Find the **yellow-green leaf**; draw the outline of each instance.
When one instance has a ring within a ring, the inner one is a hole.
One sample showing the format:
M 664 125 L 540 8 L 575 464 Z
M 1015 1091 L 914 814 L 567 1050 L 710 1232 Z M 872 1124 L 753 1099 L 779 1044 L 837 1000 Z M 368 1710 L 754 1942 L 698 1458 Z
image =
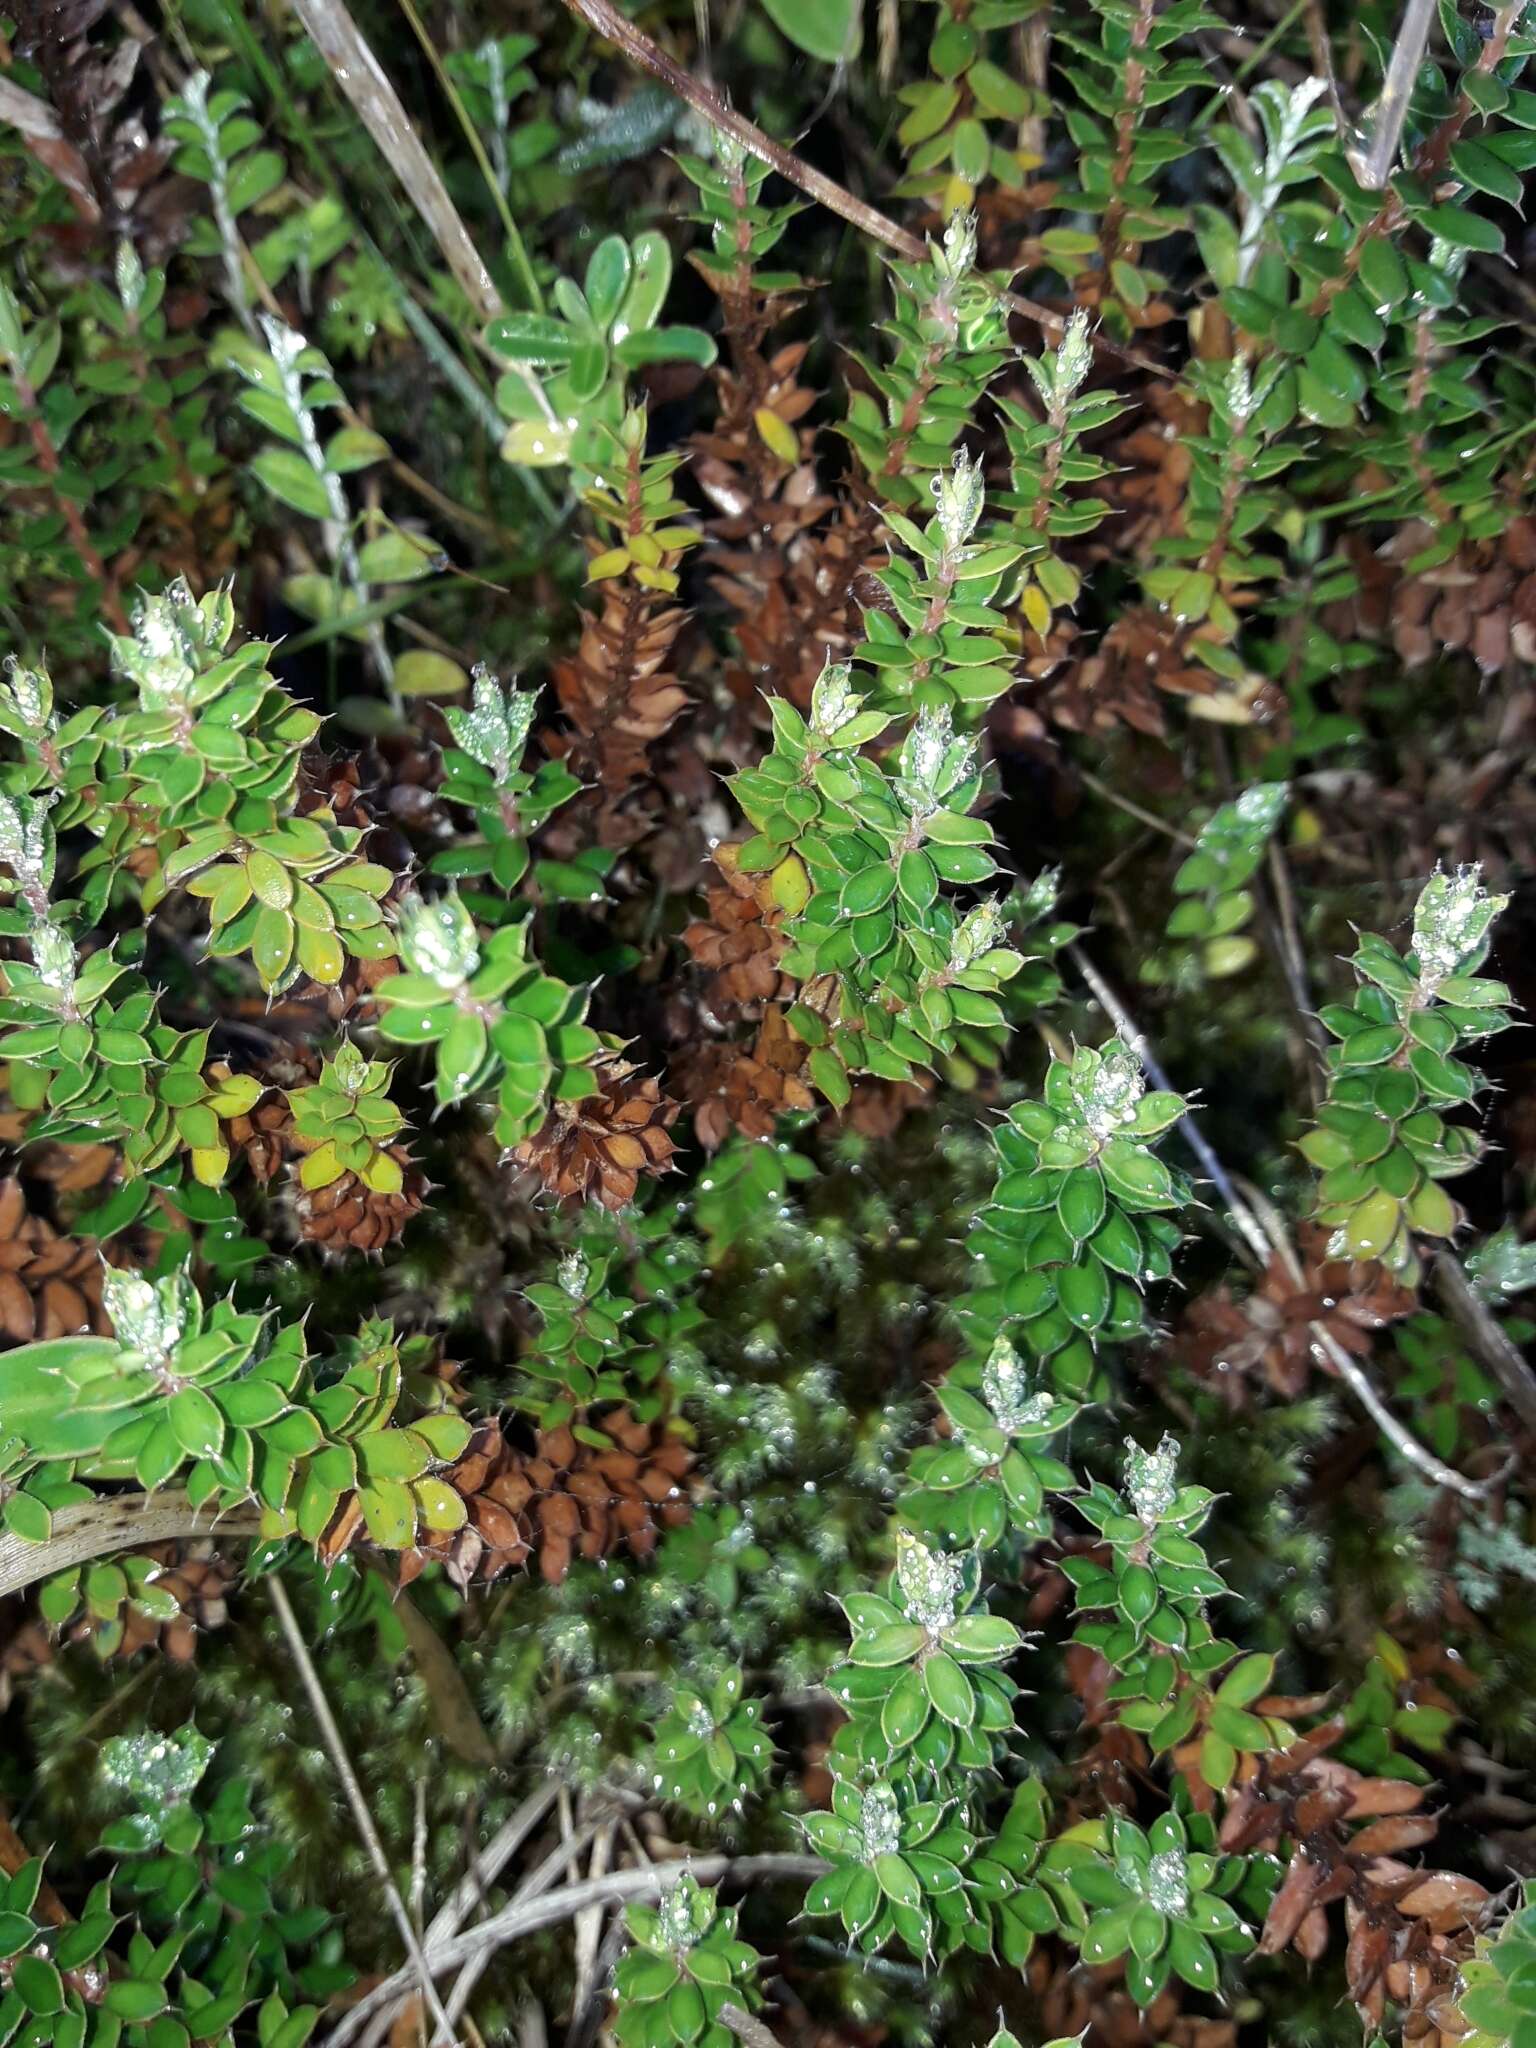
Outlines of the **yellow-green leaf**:
M 427 1476 L 412 1482 L 411 1489 L 423 1526 L 435 1533 L 449 1533 L 463 1526 L 467 1512 L 463 1497 L 451 1486 L 437 1478 Z
M 378 1152 L 366 1167 L 362 1169 L 360 1176 L 365 1186 L 372 1192 L 386 1195 L 399 1193 L 403 1186 L 403 1173 L 399 1161 L 387 1152 Z
M 770 882 L 770 889 L 774 900 L 789 916 L 796 916 L 805 906 L 811 894 L 810 882 L 804 865 L 797 855 L 790 854 L 773 871 Z
M 358 1499 L 370 1537 L 381 1549 L 406 1549 L 414 1539 L 416 1518 L 415 1503 L 410 1489 L 402 1481 L 380 1480 L 358 1488 Z
M 230 1155 L 227 1149 L 221 1146 L 217 1148 L 196 1148 L 191 1151 L 190 1156 L 194 1177 L 202 1186 L 215 1187 L 220 1186 L 228 1168 Z
M 313 980 L 332 987 L 340 980 L 346 960 L 342 945 L 335 932 L 302 925 L 297 928 L 297 955 L 300 966 Z
M 568 460 L 572 438 L 572 430 L 541 420 L 534 421 L 517 421 L 510 427 L 501 444 L 500 452 L 506 461 L 523 466 L 536 467 L 556 466 Z
M 300 1169 L 300 1182 L 305 1189 L 314 1190 L 330 1185 L 339 1178 L 343 1169 L 332 1141 L 326 1141 L 303 1159 Z
M 463 668 L 447 657 L 427 649 L 412 649 L 399 658 L 395 667 L 395 688 L 401 696 L 458 695 L 469 689 L 469 677 Z
M 754 414 L 754 423 L 761 438 L 770 451 L 782 461 L 791 464 L 797 462 L 799 457 L 798 439 L 792 427 L 770 408 L 761 407 Z

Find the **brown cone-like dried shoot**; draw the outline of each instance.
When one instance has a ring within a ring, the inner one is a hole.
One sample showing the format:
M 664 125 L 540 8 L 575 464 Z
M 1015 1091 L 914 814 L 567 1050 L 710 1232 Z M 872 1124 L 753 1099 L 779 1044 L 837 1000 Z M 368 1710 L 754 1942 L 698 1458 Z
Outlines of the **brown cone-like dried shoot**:
M 463 1590 L 534 1563 L 547 1584 L 560 1584 L 577 1558 L 598 1562 L 622 1547 L 638 1558 L 650 1557 L 662 1531 L 687 1521 L 691 1509 L 685 1483 L 694 1460 L 688 1448 L 664 1423 L 644 1424 L 621 1407 L 595 1419 L 595 1426 L 611 1443 L 605 1450 L 580 1440 L 566 1427 L 538 1432 L 529 1448 L 510 1438 L 497 1420 L 480 1424 L 466 1453 L 441 1476 L 464 1498 L 468 1517 L 462 1529 L 424 1541 L 401 1558 L 401 1580 L 408 1584 L 433 1559 L 442 1564 L 452 1582 Z
M 537 1175 L 548 1193 L 563 1201 L 595 1201 L 608 1210 L 622 1210 L 633 1201 L 641 1181 L 668 1173 L 677 1146 L 669 1133 L 679 1113 L 679 1103 L 663 1095 L 657 1081 L 619 1055 L 612 1055 L 593 1068 L 596 1090 L 577 1101 L 555 1103 L 541 1129 L 512 1149 L 514 1163 Z

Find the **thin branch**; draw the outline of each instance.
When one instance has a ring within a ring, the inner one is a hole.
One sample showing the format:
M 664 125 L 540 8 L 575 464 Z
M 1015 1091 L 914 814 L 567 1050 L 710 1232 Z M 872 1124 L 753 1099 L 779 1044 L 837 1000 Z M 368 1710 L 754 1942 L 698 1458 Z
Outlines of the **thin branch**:
M 261 1511 L 253 1502 L 220 1515 L 216 1509 L 194 1506 L 183 1491 L 105 1496 L 54 1511 L 50 1536 L 43 1543 L 0 1532 L 0 1597 L 19 1591 L 41 1579 L 109 1553 L 144 1545 L 198 1536 L 250 1538 L 260 1534 Z
M 603 1946 L 603 1906 L 589 1908 L 577 1918 L 574 1943 L 575 1987 L 573 1998 L 573 2018 L 566 2048 L 574 2048 L 579 2032 L 577 2019 L 595 1999 L 602 1981 L 598 1966 L 599 1949 Z M 612 1863 L 617 1823 L 611 1820 L 597 1830 L 592 1842 L 588 1866 L 588 1877 L 596 1878 L 606 1874 Z
M 61 483 L 62 463 L 37 395 L 20 360 L 11 360 L 10 367 L 17 409 L 24 418 L 39 467 L 43 471 L 56 507 L 65 522 L 74 549 L 86 572 L 101 584 L 100 607 L 111 627 L 122 636 L 132 631 L 115 580 L 89 536 L 78 502 Z
M 1308 6 L 1308 0 L 1292 0 L 1292 4 L 1259 41 L 1247 44 L 1232 76 L 1231 85 L 1236 88 L 1265 61 Z M 1224 108 L 1228 94 L 1224 89 L 1214 93 L 1194 119 L 1190 132 L 1197 133 L 1205 128 Z
M 778 2040 L 766 2026 L 739 2006 L 729 2001 L 722 2005 L 719 2019 L 749 2048 L 781 2048 Z
M 504 311 L 502 298 L 391 82 L 341 0 L 294 0 L 295 12 L 438 245 L 480 320 L 494 319 Z
M 505 436 L 508 423 L 491 398 L 475 381 L 464 364 L 438 331 L 435 323 L 403 280 L 398 280 L 397 303 L 402 316 L 433 363 L 487 437 L 498 447 Z
M 633 1809 L 644 1803 L 638 1794 L 607 1785 L 602 1802 L 576 1831 L 564 1833 L 561 1842 L 521 1881 L 513 1895 L 513 1903 L 521 1902 L 546 1891 L 568 1870 L 577 1866 L 583 1852 L 605 1828 L 611 1825 L 614 1807 Z M 457 2025 L 479 1979 L 495 1951 L 487 1949 L 468 1963 L 455 1980 L 447 2002 L 448 2017 Z M 434 2036 L 434 2048 L 446 2048 L 443 2038 Z M 559 1795 L 563 1807 L 566 1796 L 563 1786 Z
M 1403 202 L 1398 192 L 1389 185 L 1375 214 L 1356 228 L 1341 266 L 1320 285 L 1306 309 L 1311 316 L 1321 317 L 1340 292 L 1352 286 L 1363 252 L 1372 242 L 1395 235 L 1403 219 Z M 1451 111 L 1416 149 L 1411 166 L 1415 176 L 1432 181 L 1443 175 L 1452 150 L 1477 105 L 1464 84 Z M 1489 77 L 1505 57 L 1509 41 L 1529 0 L 1503 0 L 1486 32 L 1481 50 L 1468 76 Z M 1332 508 L 1337 514 L 1351 508 L 1342 506 Z
M 392 475 L 406 488 L 429 504 L 450 522 L 489 539 L 503 541 L 507 531 L 496 521 L 458 503 L 419 474 L 401 459 L 391 454 L 388 465 Z
M 1091 772 L 1078 765 L 1076 769 L 1078 779 L 1102 798 L 1160 834 L 1189 849 L 1194 850 L 1198 843 L 1195 837 L 1172 825 L 1123 795 Z
M 433 1952 L 452 1937 L 475 1907 L 484 1903 L 486 1888 L 498 1878 L 501 1871 L 540 1824 L 558 1796 L 560 1781 L 552 1776 L 525 1799 L 492 1838 L 429 1925 L 424 1945 Z
M 1038 107 L 1048 104 L 1047 84 L 1052 24 L 1050 10 L 1037 11 L 1016 29 L 1019 67 Z M 1032 113 L 1020 121 L 1018 132 L 1019 151 L 1033 157 L 1040 163 L 1044 162 L 1047 145 L 1045 120 L 1040 113 Z
M 531 309 L 542 314 L 545 303 L 534 270 L 505 193 L 490 162 L 478 130 L 428 30 L 411 0 L 398 1 L 431 66 L 442 90 L 451 105 L 499 215 L 508 249 Z
M 1432 1273 L 1442 1300 L 1475 1356 L 1491 1371 L 1506 1399 L 1527 1428 L 1536 1431 L 1536 1374 L 1475 1292 L 1459 1260 L 1449 1251 L 1443 1251 L 1434 1262 Z
M 428 1831 L 425 1775 L 418 1775 L 414 1786 L 414 1812 L 411 1885 L 408 1904 L 411 1921 L 419 1940 L 423 1927 L 426 1890 Z
M 1312 1051 L 1313 1059 L 1307 1066 L 1307 1079 L 1314 1106 L 1318 1099 L 1319 1075 L 1328 1049 L 1328 1037 L 1313 1008 L 1308 978 L 1305 952 L 1288 863 L 1278 839 L 1271 838 L 1267 853 L 1267 866 L 1274 899 L 1272 938 L 1301 1031 Z
M 564 2048 L 592 2048 L 601 2030 L 609 2000 L 609 1989 L 616 1965 L 627 1944 L 628 1934 L 623 1916 L 616 1914 L 611 1921 L 594 1961 L 587 1988 L 579 2001 L 574 2003 Z
M 454 2033 L 434 1983 L 424 1950 L 393 1876 L 389 1862 L 316 1669 L 280 1577 L 273 1575 L 266 1578 L 267 1591 L 303 1684 L 325 1746 L 341 1783 L 366 1850 L 384 1890 L 427 2006 L 449 2040 Z
M 1205 1173 L 1226 1204 L 1230 1220 L 1262 1266 L 1268 1263 L 1271 1247 L 1265 1235 L 1191 1115 L 1187 1110 L 1177 1126 Z M 1176 1092 L 1144 1034 L 1080 946 L 1074 942 L 1067 949 L 1069 958 L 1123 1040 L 1136 1053 L 1158 1090 Z
M 1486 1497 L 1494 1481 L 1474 1482 L 1450 1467 L 1417 1441 L 1386 1405 L 1366 1373 L 1322 1323 L 1309 1324 L 1309 1334 L 1380 1429 L 1404 1457 L 1435 1484 L 1455 1492 L 1465 1499 L 1476 1500 Z
M 487 1949 L 498 1949 L 537 1931 L 559 1924 L 595 1903 L 614 1905 L 657 1899 L 688 1869 L 699 1883 L 808 1882 L 823 1874 L 828 1867 L 822 1859 L 805 1854 L 781 1853 L 735 1858 L 720 1854 L 612 1873 L 600 1879 L 566 1885 L 524 1901 L 515 1901 L 430 1954 L 430 1967 L 438 1974 L 461 1966 Z M 369 1999 L 387 2000 L 410 1988 L 414 1973 L 403 1969 L 374 1989 Z M 326 2037 L 322 2048 L 342 2048 L 345 2020 Z
M 925 261 L 928 253 L 923 243 L 880 212 L 789 151 L 732 109 L 713 89 L 692 76 L 620 13 L 610 0 L 562 0 L 566 7 L 708 119 L 714 128 L 729 135 L 811 197 L 867 235 L 915 262 Z M 1004 290 L 998 296 L 1008 310 L 1030 320 L 1058 339 L 1065 331 L 1066 317 L 1037 301 Z M 1136 351 L 1124 349 L 1096 329 L 1092 337 L 1094 346 L 1105 354 L 1165 380 L 1172 375 L 1166 366 Z M 316 0 L 298 0 L 301 6 L 314 5 Z
M 430 1961 L 458 1932 L 470 1913 L 485 1902 L 486 1890 L 542 1821 L 558 1795 L 559 1780 L 551 1777 L 524 1800 L 478 1856 L 429 1925 L 422 1944 Z M 340 2017 L 328 2038 L 328 2048 L 344 2048 L 381 2009 L 389 2006 L 396 1992 L 409 1992 L 414 1981 L 411 1971 L 373 1987 Z M 393 2013 L 383 2012 L 383 2025 L 386 2032 Z
M 455 2026 L 460 2022 L 477 1983 L 493 1957 L 494 1951 L 488 1948 L 467 1963 L 454 1980 L 447 2002 L 447 2008 L 450 2020 Z M 443 2037 L 440 2030 L 434 2037 L 434 2048 L 443 2048 Z
M 1356 172 L 1361 186 L 1371 191 L 1384 188 L 1402 136 L 1414 86 L 1435 16 L 1436 0 L 1407 0 L 1378 105 L 1369 150 Z
M 1484 1499 L 1502 1472 L 1483 1482 L 1474 1482 L 1444 1463 L 1418 1441 L 1386 1406 L 1367 1374 L 1321 1321 L 1308 1323 L 1309 1336 L 1399 1452 L 1435 1484 L 1449 1489 L 1468 1499 Z M 1298 1288 L 1304 1281 L 1303 1269 L 1276 1208 L 1262 1192 L 1245 1182 L 1255 1211 L 1261 1219 L 1276 1253 L 1281 1257 Z
M 645 1800 L 637 1793 L 610 1785 L 603 1788 L 603 1797 L 578 1827 L 561 1841 L 520 1883 L 513 1897 L 519 1902 L 546 1892 L 569 1870 L 578 1864 L 581 1856 L 597 1834 L 613 1820 L 616 1812 L 636 1811 L 644 1806 Z
M 1335 132 L 1342 146 L 1348 149 L 1350 125 L 1342 102 L 1333 61 L 1332 40 L 1321 0 L 1306 0 L 1305 10 L 1306 26 L 1314 66 L 1317 73 L 1324 80 L 1335 126 Z
M 526 1901 L 517 1901 L 463 1933 L 434 1960 L 434 1967 L 454 1967 L 487 1945 L 500 1948 L 537 1931 L 559 1924 L 595 1903 L 615 1905 L 660 1898 L 687 1868 L 699 1883 L 809 1882 L 824 1874 L 828 1866 L 822 1858 L 802 1853 L 772 1853 L 738 1858 L 718 1854 L 635 1870 L 626 1870 L 564 1886 Z

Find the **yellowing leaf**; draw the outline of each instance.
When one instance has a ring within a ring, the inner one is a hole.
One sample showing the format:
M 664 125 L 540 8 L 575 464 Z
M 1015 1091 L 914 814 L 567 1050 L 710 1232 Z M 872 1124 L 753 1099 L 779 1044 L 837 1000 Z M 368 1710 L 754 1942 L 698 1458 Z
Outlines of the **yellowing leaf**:
M 630 565 L 630 555 L 626 548 L 613 548 L 604 551 L 593 557 L 588 566 L 587 581 L 592 582 L 609 579 L 626 573 Z
M 1379 1630 L 1373 1639 L 1376 1653 L 1387 1667 L 1395 1682 L 1403 1683 L 1410 1677 L 1411 1669 L 1408 1659 L 1400 1645 L 1391 1636 Z
M 194 1177 L 202 1186 L 215 1187 L 220 1185 L 228 1168 L 230 1155 L 227 1149 L 221 1146 L 217 1148 L 193 1149 L 190 1155 Z
M 794 430 L 770 408 L 764 407 L 755 411 L 754 423 L 761 438 L 770 451 L 781 460 L 791 465 L 799 460 L 799 444 Z
M 1384 1192 L 1375 1192 L 1355 1206 L 1344 1229 L 1350 1254 L 1357 1259 L 1382 1259 L 1390 1252 L 1401 1226 L 1401 1212 L 1397 1200 Z
M 341 942 L 335 933 L 300 925 L 297 929 L 296 949 L 299 965 L 312 979 L 326 986 L 334 986 L 339 982 L 345 965 L 345 957 Z
M 1454 1231 L 1458 1221 L 1456 1205 L 1439 1182 L 1427 1180 L 1417 1190 L 1408 1203 L 1408 1217 L 1414 1228 L 1427 1235 L 1448 1238 Z
M 1023 591 L 1021 604 L 1026 620 L 1034 632 L 1043 640 L 1048 634 L 1052 617 L 1051 606 L 1038 585 L 1032 582 Z
M 1202 958 L 1206 974 L 1212 978 L 1223 978 L 1239 972 L 1255 958 L 1257 949 L 1254 940 L 1244 936 L 1231 935 L 1210 941 L 1203 949 Z
M 395 688 L 401 696 L 458 695 L 469 688 L 469 677 L 459 664 L 442 655 L 428 649 L 412 649 L 398 659 L 395 669 Z
M 389 457 L 389 444 L 378 434 L 366 427 L 343 427 L 327 442 L 325 450 L 327 465 L 332 470 L 343 473 L 358 470 Z
M 464 1498 L 455 1489 L 442 1480 L 427 1475 L 411 1483 L 411 1489 L 422 1524 L 433 1532 L 448 1533 L 464 1525 L 467 1514 Z
M 372 1192 L 380 1194 L 395 1194 L 400 1192 L 403 1186 L 403 1174 L 400 1162 L 387 1152 L 379 1152 L 361 1172 L 360 1177 L 367 1188 Z
M 316 1190 L 332 1184 L 343 1171 L 333 1143 L 326 1141 L 304 1158 L 300 1168 L 300 1183 L 307 1190 Z
M 540 420 L 515 422 L 509 429 L 501 444 L 500 452 L 505 460 L 522 466 L 545 467 L 560 465 L 568 459 L 572 440 L 572 429 Z
M 231 1075 L 213 1086 L 207 1098 L 208 1105 L 220 1116 L 227 1118 L 247 1113 L 255 1104 L 263 1091 L 261 1082 L 254 1075 Z
M 769 886 L 774 902 L 790 916 L 798 915 L 809 899 L 811 891 L 806 869 L 798 856 L 790 854 L 772 872 Z
M 443 560 L 442 551 L 432 542 L 398 529 L 380 535 L 364 543 L 358 553 L 358 570 L 366 583 L 394 583 L 414 580 L 432 573 Z

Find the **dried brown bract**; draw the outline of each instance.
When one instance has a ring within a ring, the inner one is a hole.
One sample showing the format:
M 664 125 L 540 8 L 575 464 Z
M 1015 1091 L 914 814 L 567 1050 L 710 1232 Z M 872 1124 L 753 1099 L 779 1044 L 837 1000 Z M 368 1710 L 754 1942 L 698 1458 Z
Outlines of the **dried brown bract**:
M 480 1425 L 466 1453 L 441 1476 L 464 1497 L 468 1520 L 456 1533 L 435 1536 L 401 1558 L 401 1580 L 407 1584 L 434 1558 L 462 1590 L 534 1561 L 549 1584 L 560 1584 L 577 1557 L 597 1561 L 621 1547 L 638 1557 L 650 1556 L 663 1530 L 687 1520 L 690 1510 L 684 1483 L 693 1462 L 691 1451 L 663 1424 L 644 1424 L 622 1407 L 596 1419 L 594 1426 L 612 1441 L 606 1450 L 578 1440 L 568 1427 L 539 1432 L 530 1448 L 521 1447 L 495 1420 Z
M 560 1200 L 595 1201 L 610 1210 L 623 1209 L 634 1199 L 640 1180 L 658 1177 L 669 1170 L 676 1145 L 669 1133 L 681 1105 L 663 1094 L 658 1083 L 620 1055 L 612 1055 L 594 1069 L 597 1091 L 576 1101 L 555 1103 L 541 1129 L 513 1149 L 513 1161 L 537 1175 L 546 1190 Z
M 1416 1309 L 1417 1297 L 1376 1263 L 1329 1258 L 1326 1230 L 1309 1224 L 1298 1232 L 1299 1279 L 1288 1261 L 1276 1253 L 1254 1291 L 1241 1301 L 1224 1284 L 1192 1302 L 1172 1347 L 1175 1356 L 1218 1389 L 1231 1409 L 1247 1408 L 1260 1384 L 1283 1400 L 1296 1400 L 1306 1391 L 1314 1370 L 1330 1371 L 1326 1352 L 1313 1331 L 1318 1326 L 1353 1358 L 1369 1355 L 1376 1332 Z

